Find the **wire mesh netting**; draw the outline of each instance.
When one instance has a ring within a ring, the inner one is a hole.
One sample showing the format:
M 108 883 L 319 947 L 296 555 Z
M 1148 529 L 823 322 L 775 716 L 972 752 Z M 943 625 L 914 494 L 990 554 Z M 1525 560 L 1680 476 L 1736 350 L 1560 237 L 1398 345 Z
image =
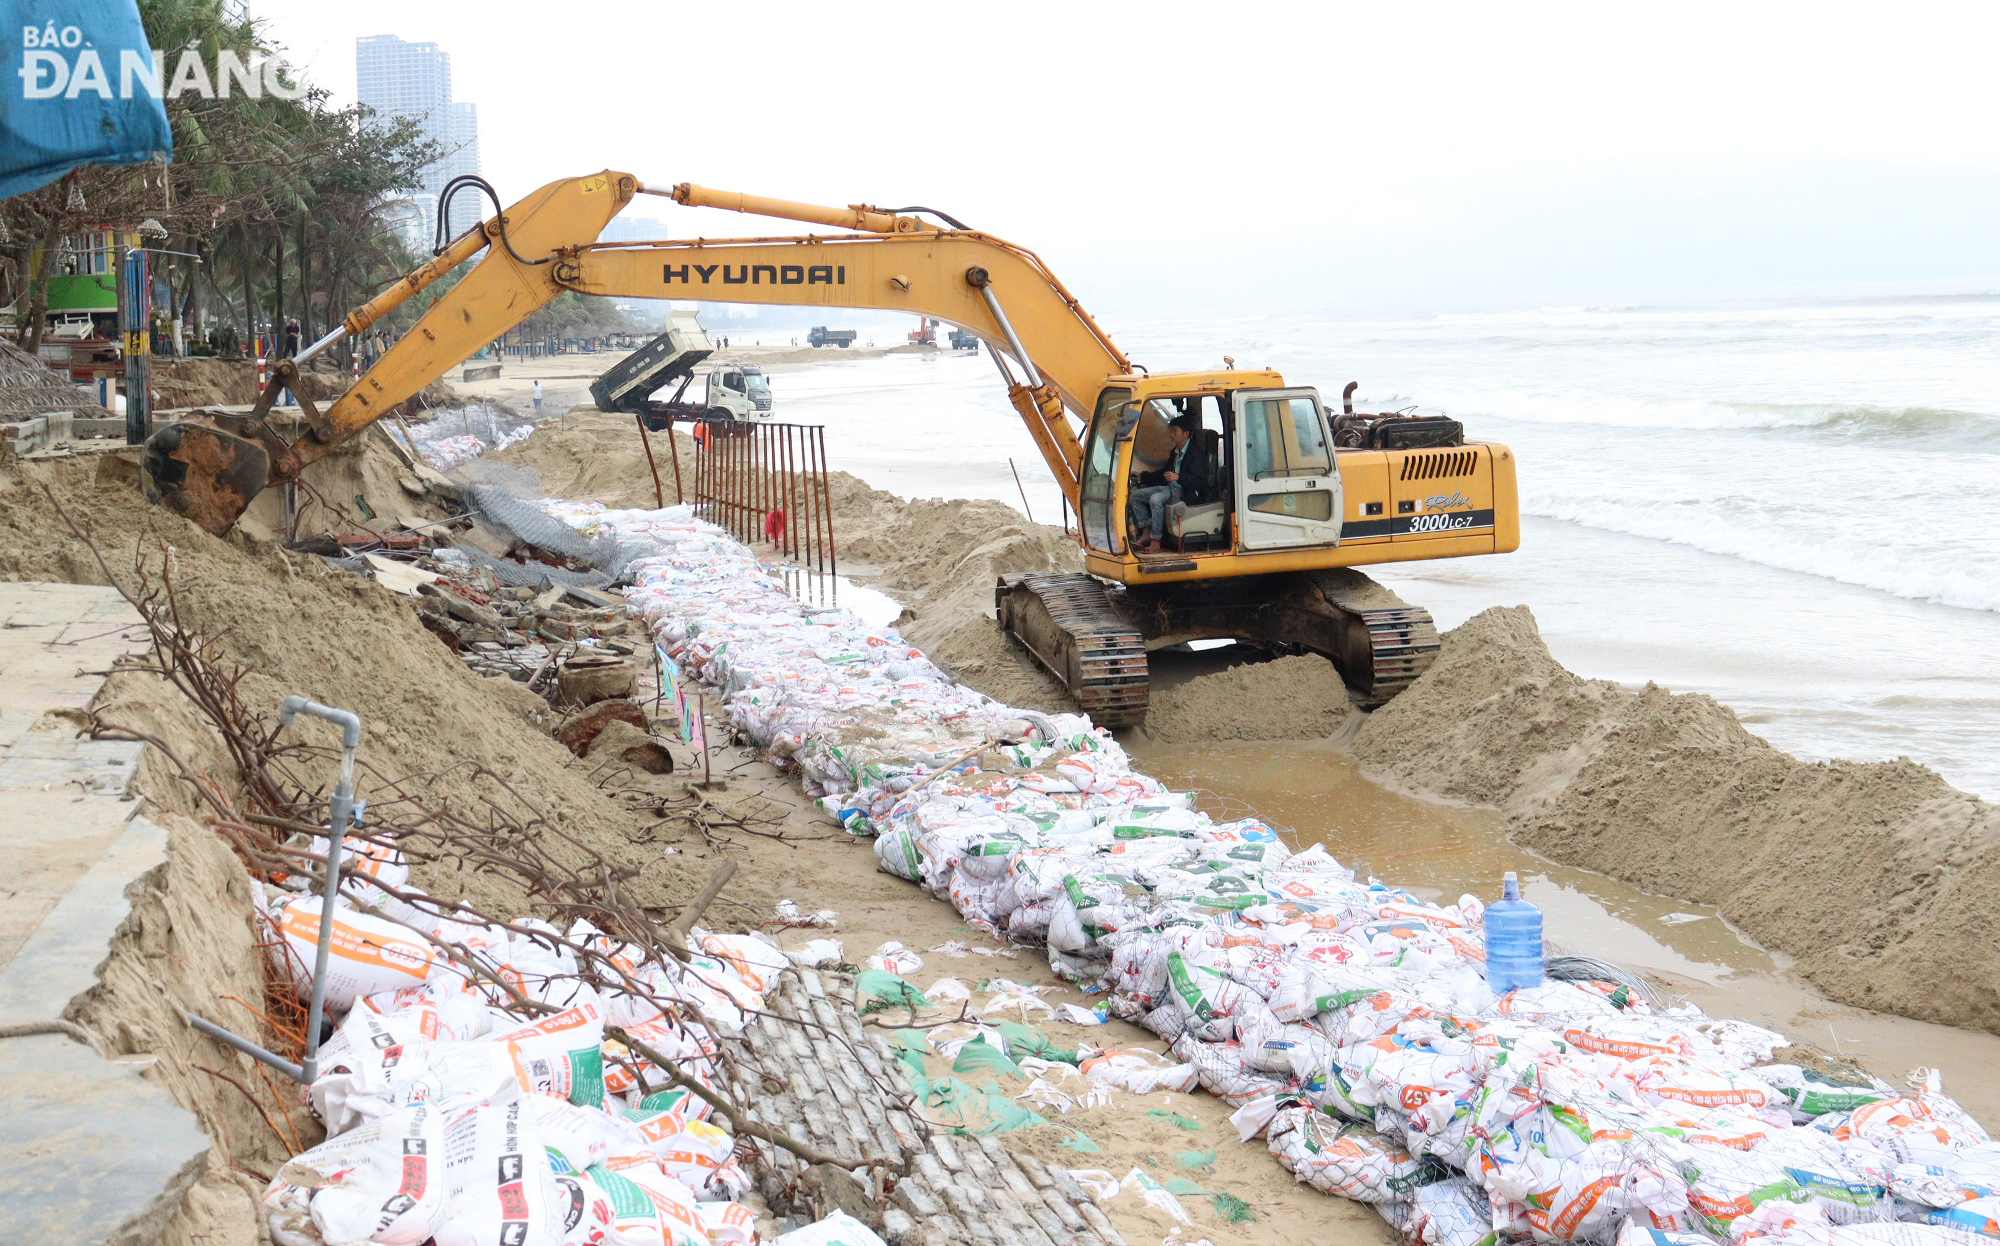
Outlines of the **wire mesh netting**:
M 648 551 L 644 545 L 621 544 L 608 528 L 591 537 L 550 514 L 542 506 L 544 495 L 537 474 L 530 468 L 472 460 L 455 465 L 448 474 L 461 487 L 467 510 L 493 531 L 571 564 L 567 568 L 539 562 L 518 563 L 469 548 L 462 550 L 473 562 L 489 570 L 500 583 L 537 589 L 555 586 L 604 588 L 621 580 L 630 561 Z
M 410 445 L 435 467 L 448 469 L 525 439 L 534 429 L 534 420 L 501 403 L 472 403 L 460 408 L 433 408 L 428 419 L 410 428 L 408 438 L 391 433 Z

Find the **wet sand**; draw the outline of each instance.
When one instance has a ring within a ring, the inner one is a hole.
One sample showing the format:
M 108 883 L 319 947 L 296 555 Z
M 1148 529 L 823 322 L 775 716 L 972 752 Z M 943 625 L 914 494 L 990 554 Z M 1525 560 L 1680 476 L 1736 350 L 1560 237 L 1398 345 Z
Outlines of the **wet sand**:
M 1398 794 L 1367 779 L 1336 742 L 1162 744 L 1133 736 L 1124 744 L 1146 771 L 1172 785 L 1198 791 L 1202 807 L 1216 817 L 1257 815 L 1276 826 L 1292 828 L 1301 847 L 1318 841 L 1339 860 L 1428 899 L 1452 900 L 1466 891 L 1493 899 L 1505 870 L 1519 873 L 1527 897 L 1543 908 L 1550 951 L 1593 955 L 1637 971 L 1672 995 L 1684 997 L 1714 1016 L 1744 1019 L 1849 1059 L 1897 1086 L 1917 1067 L 1938 1067 L 1948 1090 L 1988 1128 L 2000 1125 L 2000 1037 L 1847 1007 L 1826 999 L 1787 972 L 1786 959 L 1762 949 L 1729 927 L 1712 909 L 1646 893 L 1610 877 L 1544 860 L 1506 839 L 1504 819 L 1497 811 L 1455 807 Z

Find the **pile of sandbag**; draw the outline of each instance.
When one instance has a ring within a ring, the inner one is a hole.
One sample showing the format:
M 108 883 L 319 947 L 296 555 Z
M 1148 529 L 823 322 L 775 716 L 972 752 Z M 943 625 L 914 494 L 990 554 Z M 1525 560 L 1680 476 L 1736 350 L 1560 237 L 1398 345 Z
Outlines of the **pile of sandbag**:
M 690 960 L 659 959 L 579 921 L 564 932 L 530 918 L 497 925 L 466 916 L 442 918 L 383 890 L 407 891 L 407 866 L 395 851 L 356 836 L 346 846 L 365 865 L 338 896 L 325 994 L 328 1016 L 340 1018 L 306 1095 L 328 1138 L 284 1165 L 264 1194 L 262 1210 L 273 1241 L 282 1246 L 369 1242 L 408 1246 L 578 1246 L 597 1243 L 670 1246 L 737 1246 L 758 1241 L 753 1210 L 737 1200 L 752 1184 L 708 1101 L 670 1078 L 643 1053 L 605 1035 L 609 1023 L 705 1088 L 720 1076 L 718 1037 L 742 1032 L 787 959 L 763 936 L 693 932 Z M 275 954 L 306 998 L 324 909 L 321 896 L 260 886 L 257 903 Z M 839 1240 L 865 1246 L 880 1240 L 848 1221 Z M 801 1230 L 778 1241 L 819 1242 Z
M 1110 991 L 1111 1011 L 1157 1032 L 1206 1089 L 1238 1107 L 1238 1125 L 1305 1183 L 1372 1204 L 1413 1243 L 1471 1246 L 1498 1240 L 1672 1246 L 1762 1237 L 1789 1243 L 1896 1245 L 1994 1229 L 2000 1147 L 1932 1082 L 1907 1094 L 1875 1081 L 1852 1085 L 1770 1060 L 1782 1036 L 1685 1007 L 1660 1008 L 1619 982 L 1554 982 L 1495 998 L 1483 978 L 1482 903 L 1471 895 L 1441 906 L 1348 870 L 1317 846 L 1297 853 L 1255 818 L 1219 824 L 1132 766 L 1122 748 L 1082 717 L 1029 715 L 957 686 L 894 632 L 796 601 L 750 551 L 680 507 L 662 512 L 569 512 L 570 519 L 654 543 L 659 553 L 636 562 L 630 598 L 670 657 L 723 695 L 732 723 L 798 777 L 837 823 L 875 839 L 880 866 L 952 902 L 973 926 L 1046 951 L 1054 968 L 1078 983 Z

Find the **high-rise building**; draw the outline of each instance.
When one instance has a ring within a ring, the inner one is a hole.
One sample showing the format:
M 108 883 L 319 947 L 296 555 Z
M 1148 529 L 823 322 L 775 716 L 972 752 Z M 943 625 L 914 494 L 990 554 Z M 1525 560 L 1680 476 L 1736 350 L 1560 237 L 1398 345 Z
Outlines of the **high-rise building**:
M 357 38 L 357 97 L 381 118 L 409 118 L 417 123 L 425 137 L 437 145 L 441 155 L 423 171 L 421 192 L 412 195 L 412 222 L 421 222 L 418 233 L 426 241 L 435 215 L 438 192 L 456 175 L 479 172 L 476 105 L 452 100 L 450 55 L 433 42 L 408 42 L 393 34 Z M 476 194 L 462 193 L 454 199 L 450 232 L 455 235 L 483 217 L 485 204 Z

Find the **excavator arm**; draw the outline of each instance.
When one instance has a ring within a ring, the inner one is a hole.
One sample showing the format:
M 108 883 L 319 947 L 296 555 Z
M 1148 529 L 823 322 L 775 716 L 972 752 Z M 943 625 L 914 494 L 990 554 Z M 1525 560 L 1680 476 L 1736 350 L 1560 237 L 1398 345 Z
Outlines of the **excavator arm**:
M 978 231 L 940 228 L 913 216 L 857 204 L 842 209 L 721 192 L 684 183 L 670 189 L 646 187 L 631 175 L 608 171 L 547 184 L 454 242 L 444 253 L 356 312 L 296 361 L 282 361 L 250 417 L 170 425 L 153 436 L 144 462 L 148 495 L 218 535 L 228 532 L 262 487 L 288 481 L 566 290 L 602 296 L 894 310 L 937 318 L 971 331 L 1019 368 L 1019 378 L 1000 362 L 1010 395 L 1064 494 L 1076 505 L 1082 450 L 1064 408 L 1087 420 L 1105 379 L 1133 371 L 1129 361 L 1033 253 Z M 304 434 L 287 443 L 262 420 L 273 396 L 297 377 L 296 365 L 344 336 L 357 333 L 475 255 L 480 256 L 393 347 L 323 414 L 303 403 Z M 605 226 L 640 193 L 664 195 L 680 203 L 784 218 L 854 231 L 828 236 L 596 243 Z

